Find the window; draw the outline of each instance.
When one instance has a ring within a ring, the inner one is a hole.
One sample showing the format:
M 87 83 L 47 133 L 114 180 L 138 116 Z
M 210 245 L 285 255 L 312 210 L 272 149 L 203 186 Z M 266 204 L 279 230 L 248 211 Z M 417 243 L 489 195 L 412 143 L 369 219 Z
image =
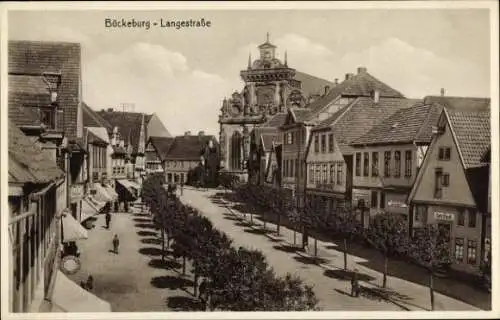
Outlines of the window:
M 378 166 L 379 166 L 378 157 L 378 152 L 372 152 L 372 177 L 378 177 L 379 173 Z
M 440 147 L 439 150 L 438 159 L 442 161 L 449 161 L 451 157 L 451 148 L 447 147 Z
M 286 135 L 287 139 L 286 140 L 286 144 L 291 145 L 289 144 L 293 144 L 293 137 L 292 133 L 287 133 Z
M 295 169 L 296 173 L 295 171 L 295 176 L 297 177 L 301 176 L 299 174 L 299 164 L 298 159 L 295 159 L 295 166 L 294 164 Z
M 384 177 L 390 177 L 390 169 L 391 155 L 391 151 L 385 151 L 384 154 Z
M 343 168 L 344 164 L 341 160 L 340 162 L 337 162 L 337 183 L 338 185 L 342 185 L 343 183 Z
M 442 173 L 442 168 L 436 168 L 435 171 L 435 183 L 434 198 L 439 199 L 443 198 L 442 197 L 442 184 L 441 186 L 443 171 Z
M 380 193 L 380 207 L 381 209 L 385 209 L 385 194 L 382 190 Z
M 314 137 L 314 150 L 317 154 L 319 151 L 319 137 L 320 136 L 316 135 Z
M 327 164 L 323 164 L 323 183 L 328 183 L 328 166 Z
M 468 222 L 468 227 L 470 228 L 474 228 L 476 227 L 476 223 L 477 217 L 475 216 L 477 216 L 475 211 L 469 211 Z
M 419 205 L 415 206 L 415 221 L 420 222 L 424 222 L 427 215 L 427 207 L 423 205 Z
M 394 158 L 394 177 L 400 177 L 401 175 L 401 152 L 399 151 L 395 151 Z
M 321 135 L 321 152 L 324 153 L 326 152 L 326 135 L 322 134 L 324 135 Z
M 467 260 L 468 264 L 476 264 L 476 241 L 470 240 L 468 240 L 467 249 Z
M 407 150 L 406 152 L 405 150 L 405 177 L 407 177 L 407 178 L 412 176 L 412 152 L 411 150 Z
M 361 176 L 361 153 L 357 152 L 355 156 L 355 175 L 357 176 Z
M 315 184 L 319 184 L 320 182 L 320 166 L 321 165 L 317 164 L 315 166 Z
M 330 183 L 333 184 L 335 183 L 335 164 L 331 163 L 333 164 L 330 164 Z
M 449 183 L 450 177 L 448 173 L 444 173 L 442 177 L 442 186 L 447 187 L 449 186 Z
M 335 152 L 334 151 L 334 138 L 333 134 L 329 134 L 328 137 L 328 143 L 329 149 L 327 150 L 331 153 Z
M 464 226 L 465 224 L 465 214 L 463 210 L 459 210 L 457 218 L 457 225 L 460 226 Z
M 365 152 L 364 154 L 363 152 L 363 176 L 367 177 L 368 175 L 369 177 L 369 153 Z
M 378 202 L 378 192 L 376 191 L 372 191 L 371 194 L 371 208 L 377 208 Z
M 464 239 L 462 238 L 456 238 L 455 241 L 455 258 L 457 262 L 463 262 L 464 252 Z
M 315 165 L 311 164 L 309 166 L 309 183 L 314 184 L 314 166 Z

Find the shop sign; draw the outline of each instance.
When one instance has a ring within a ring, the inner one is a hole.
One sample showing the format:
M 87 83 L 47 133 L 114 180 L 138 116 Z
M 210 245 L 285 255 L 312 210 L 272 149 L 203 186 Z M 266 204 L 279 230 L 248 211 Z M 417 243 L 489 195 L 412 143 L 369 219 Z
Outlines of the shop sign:
M 391 200 L 390 199 L 387 203 L 387 204 L 389 207 L 406 208 L 408 207 L 406 203 L 401 201 Z
M 434 216 L 436 220 L 447 221 L 453 221 L 454 219 L 454 214 L 450 213 L 438 212 L 434 212 Z

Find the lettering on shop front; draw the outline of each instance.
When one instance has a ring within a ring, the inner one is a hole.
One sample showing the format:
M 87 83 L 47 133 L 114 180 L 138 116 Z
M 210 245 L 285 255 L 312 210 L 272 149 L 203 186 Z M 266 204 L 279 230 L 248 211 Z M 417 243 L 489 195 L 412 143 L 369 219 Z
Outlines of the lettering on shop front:
M 454 215 L 452 213 L 434 212 L 434 216 L 436 220 L 449 221 L 453 221 L 454 219 Z

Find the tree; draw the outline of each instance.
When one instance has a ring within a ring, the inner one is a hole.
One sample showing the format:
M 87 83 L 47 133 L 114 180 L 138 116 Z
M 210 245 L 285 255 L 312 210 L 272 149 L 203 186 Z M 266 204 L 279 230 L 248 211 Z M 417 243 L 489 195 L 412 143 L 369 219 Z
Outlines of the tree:
M 407 235 L 408 226 L 405 219 L 399 215 L 388 213 L 380 213 L 375 216 L 366 233 L 366 239 L 372 246 L 381 251 L 384 257 L 383 288 L 386 288 L 388 268 L 388 255 L 392 253 L 406 253 L 409 242 Z
M 434 275 L 436 271 L 448 266 L 451 264 L 451 254 L 449 244 L 449 232 L 447 229 L 430 224 L 417 231 L 416 232 L 409 246 L 409 255 L 428 270 L 429 274 L 429 287 L 431 304 L 431 308 L 433 311 L 435 307 L 434 296 Z
M 356 234 L 362 230 L 361 224 L 357 221 L 354 213 L 350 212 L 349 208 L 343 207 L 336 210 L 332 216 L 331 225 L 333 229 L 336 234 L 340 235 L 343 241 L 344 266 L 344 270 L 348 270 L 347 269 L 348 241 L 353 239 Z

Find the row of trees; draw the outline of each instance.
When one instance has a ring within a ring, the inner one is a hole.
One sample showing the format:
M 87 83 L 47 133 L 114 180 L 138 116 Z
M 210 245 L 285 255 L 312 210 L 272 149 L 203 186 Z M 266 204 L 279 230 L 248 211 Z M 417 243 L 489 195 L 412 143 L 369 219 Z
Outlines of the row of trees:
M 231 241 L 226 234 L 214 228 L 210 220 L 200 215 L 198 211 L 181 203 L 179 199 L 165 190 L 162 179 L 152 176 L 143 183 L 143 199 L 153 215 L 153 220 L 161 231 L 163 242 L 162 258 L 164 262 L 166 249 L 171 249 L 175 258 L 182 258 L 182 273 L 186 275 L 186 264 L 190 262 L 194 279 L 194 294 L 202 298 L 210 310 L 246 311 L 290 311 L 315 310 L 318 302 L 311 287 L 306 285 L 298 278 L 289 274 L 283 277 L 277 276 L 260 251 L 246 249 L 242 247 L 234 248 Z
M 289 226 L 294 230 L 294 235 L 298 232 L 302 233 L 302 246 L 306 245 L 308 241 L 309 230 L 328 230 L 331 235 L 340 236 L 343 241 L 344 269 L 347 269 L 348 243 L 356 239 L 366 242 L 379 251 L 383 257 L 384 262 L 382 286 L 387 287 L 387 280 L 389 256 L 394 255 L 405 256 L 426 268 L 429 272 L 429 283 L 431 306 L 434 310 L 434 297 L 433 278 L 437 271 L 451 264 L 452 257 L 449 244 L 449 235 L 446 229 L 441 229 L 433 225 L 428 225 L 414 235 L 410 235 L 406 219 L 399 215 L 384 213 L 374 216 L 368 228 L 363 228 L 354 211 L 347 206 L 334 209 L 326 210 L 317 203 L 304 203 L 300 208 L 289 193 L 271 187 L 241 184 L 233 188 L 233 200 L 251 204 L 253 210 L 262 214 L 272 213 L 276 216 L 277 226 L 276 232 L 279 233 L 281 220 L 285 218 L 290 222 Z M 314 256 L 317 256 L 317 239 L 314 243 Z

